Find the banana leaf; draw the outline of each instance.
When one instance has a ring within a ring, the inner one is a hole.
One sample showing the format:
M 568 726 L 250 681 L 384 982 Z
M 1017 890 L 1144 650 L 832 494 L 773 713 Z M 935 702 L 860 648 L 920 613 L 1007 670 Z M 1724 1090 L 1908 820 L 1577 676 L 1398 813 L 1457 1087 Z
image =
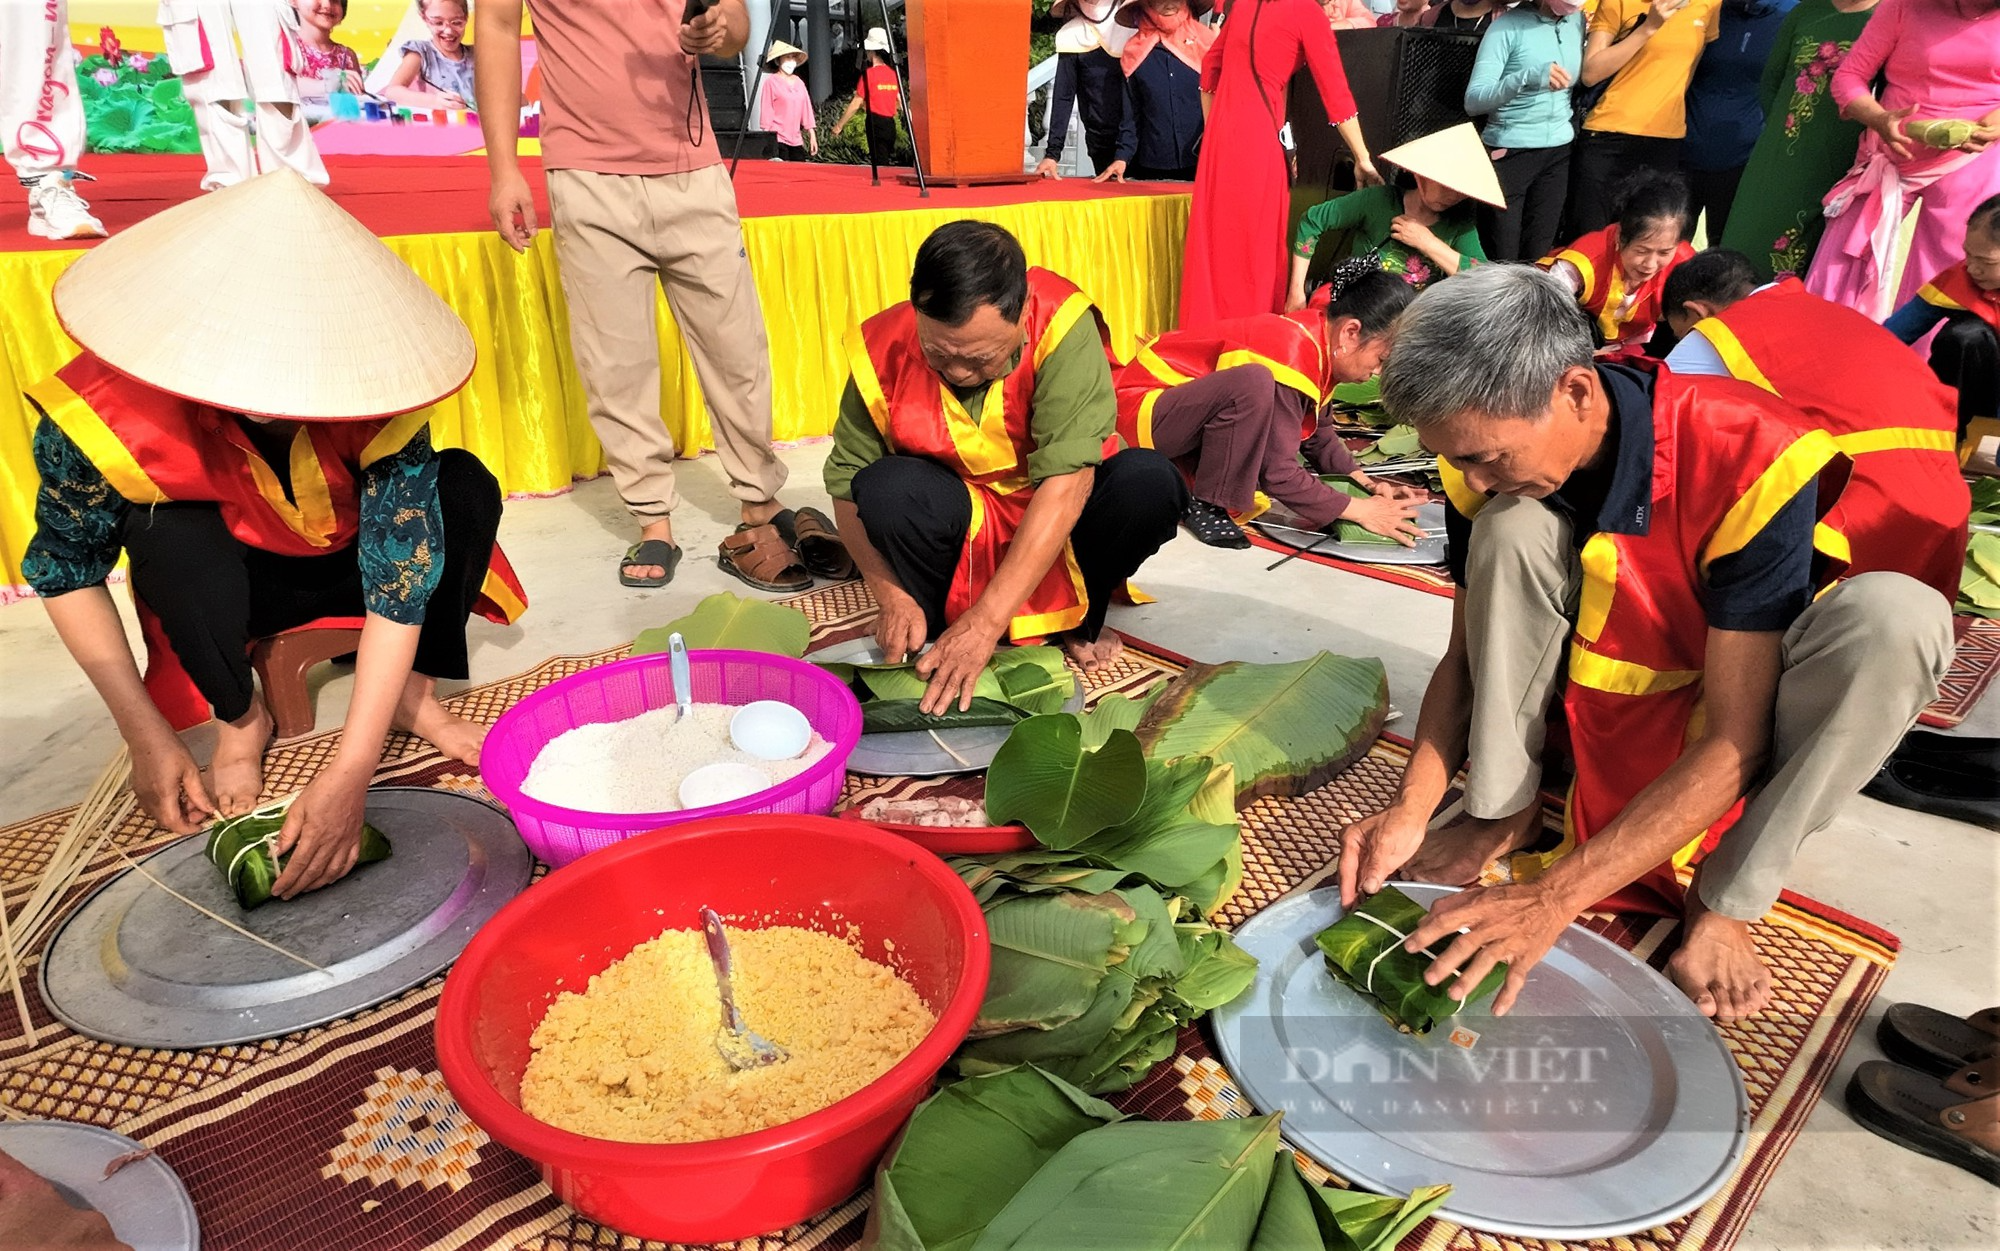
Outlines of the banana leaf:
M 1390 1251 L 1444 1203 L 1453 1188 L 1448 1183 L 1416 1188 L 1405 1198 L 1309 1185 L 1308 1196 L 1320 1214 L 1323 1228 L 1329 1220 L 1358 1251 Z M 1328 1242 L 1328 1251 L 1335 1250 L 1335 1243 Z
M 1324 653 L 1288 664 L 1254 664 L 1235 660 L 1218 665 L 1196 664 L 1171 681 L 1142 719 L 1136 735 L 1149 756 L 1167 760 L 1200 755 L 1233 767 L 1238 808 L 1262 796 L 1300 796 L 1333 779 L 1367 751 L 1381 731 L 1388 709 L 1387 673 L 1379 659 L 1341 657 Z
M 223 874 L 240 907 L 248 912 L 271 900 L 273 887 L 291 856 L 276 854 L 275 848 L 291 799 L 266 805 L 236 817 L 220 819 L 210 828 L 205 845 L 205 855 Z M 387 839 L 373 826 L 363 822 L 359 864 L 369 864 L 389 858 L 393 851 Z
M 1251 1243 L 1277 1157 L 1279 1116 L 1165 1123 L 1125 1120 L 1090 1131 L 1067 1142 L 1008 1202 L 973 1245 L 975 1251 L 997 1251 L 1131 1247 L 1237 1251 Z
M 1211 1011 L 1235 1000 L 1253 985 L 1258 965 L 1255 957 L 1244 951 L 1225 933 L 1205 925 L 1180 927 L 1186 970 L 1174 984 L 1173 993 L 1189 1008 L 1198 1012 Z
M 934 716 L 923 713 L 917 699 L 869 700 L 862 702 L 863 732 L 867 734 L 915 732 L 972 727 L 1014 725 L 1028 715 L 1007 703 L 976 696 L 965 710 L 961 710 L 954 705 L 944 713 Z
M 1121 694 L 1105 696 L 1080 718 L 1083 725 L 1083 745 L 1086 750 L 1096 750 L 1108 740 L 1112 731 L 1118 729 L 1135 730 L 1144 714 L 1163 689 L 1163 685 L 1156 686 L 1145 696 L 1136 700 Z
M 1336 538 L 1343 543 L 1386 545 L 1396 545 L 1396 540 L 1370 531 L 1355 522 L 1342 520 L 1336 522 Z M 1360 499 L 1368 498 L 1372 493 L 1342 475 L 1321 475 L 1320 480 L 1328 486 L 1351 498 Z
M 878 1170 L 863 1245 L 881 1251 L 967 1251 L 1002 1208 L 1060 1149 L 1082 1133 L 1123 1119 L 1123 1114 L 1056 1077 L 1029 1065 L 967 1079 L 947 1087 L 918 1106 Z
M 1465 1001 L 1455 1001 L 1446 993 L 1450 982 L 1433 987 L 1422 980 L 1439 951 L 1430 948 L 1414 953 L 1403 950 L 1404 939 L 1422 923 L 1427 910 L 1400 890 L 1390 886 L 1363 901 L 1314 939 L 1334 977 L 1374 1003 L 1383 1016 L 1404 1033 L 1428 1034 L 1439 1021 L 1451 1018 L 1467 1005 L 1494 993 L 1505 979 L 1507 965 L 1497 965 Z
M 746 599 L 729 592 L 721 592 L 704 598 L 690 614 L 656 628 L 641 632 L 631 645 L 633 656 L 667 652 L 671 633 L 681 633 L 688 649 L 729 649 L 760 652 L 798 658 L 804 655 L 810 639 L 811 623 L 799 610 L 766 601 Z
M 969 1036 L 976 1038 L 1023 1028 L 1049 1030 L 1083 1016 L 1097 1000 L 1099 987 L 1111 965 L 1123 960 L 1144 932 L 1130 906 L 1115 896 L 1057 892 L 1004 898 L 985 909 L 992 953 L 987 995 Z
M 2000 583 L 2000 535 L 1979 533 L 1971 536 L 1968 548 L 1968 559 L 1989 582 Z
M 1144 876 L 1164 887 L 1179 888 L 1201 877 L 1220 862 L 1241 835 L 1233 811 L 1227 824 L 1202 821 L 1188 809 L 1213 772 L 1211 764 L 1204 756 L 1165 763 L 1150 758 L 1144 761 L 1146 778 L 1143 801 L 1130 818 L 1080 842 L 1075 848 L 1095 859 Z
M 919 706 L 929 682 L 916 672 L 914 661 L 891 664 L 822 663 L 822 667 L 851 686 L 862 705 L 865 733 L 889 733 L 1014 724 L 1031 715 L 1057 713 L 1075 694 L 1075 679 L 1058 648 L 1043 646 L 1000 648 L 976 683 L 971 708 L 961 711 L 955 706 L 933 717 L 922 713 Z
M 1128 820 L 1142 807 L 1147 784 L 1147 766 L 1137 738 L 1129 731 L 1113 730 L 1097 751 L 1084 750 L 1082 722 L 1074 714 L 1035 715 L 1017 725 L 996 754 L 988 774 L 985 801 L 988 817 L 995 825 L 1016 822 L 1026 825 L 1044 846 L 1067 851 L 1101 831 Z

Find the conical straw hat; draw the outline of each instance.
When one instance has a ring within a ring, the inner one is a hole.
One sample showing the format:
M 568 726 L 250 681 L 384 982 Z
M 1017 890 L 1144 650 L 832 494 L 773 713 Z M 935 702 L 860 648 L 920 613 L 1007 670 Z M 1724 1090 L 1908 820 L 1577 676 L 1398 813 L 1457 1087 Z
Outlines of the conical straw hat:
M 1469 123 L 1462 123 L 1408 142 L 1380 154 L 1380 158 L 1414 174 L 1421 175 L 1472 198 L 1500 208 L 1505 208 L 1505 197 L 1492 164 L 1474 126 Z
M 765 64 L 769 65 L 787 56 L 798 56 L 803 59 L 808 59 L 805 51 L 782 40 L 778 40 L 773 42 L 765 58 Z
M 294 171 L 270 173 L 158 213 L 87 252 L 61 275 L 52 292 L 57 316 L 71 337 L 115 370 L 159 390 L 233 412 L 295 420 L 362 420 L 415 410 L 456 392 L 469 377 L 476 355 L 470 331 L 449 307 L 377 237 Z

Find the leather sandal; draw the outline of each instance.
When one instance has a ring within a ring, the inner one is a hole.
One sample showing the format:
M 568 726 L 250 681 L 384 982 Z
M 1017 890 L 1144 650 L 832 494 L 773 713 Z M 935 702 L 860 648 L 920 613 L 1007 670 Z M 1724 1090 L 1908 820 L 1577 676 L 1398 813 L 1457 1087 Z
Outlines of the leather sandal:
M 1905 1069 L 1884 1060 L 1860 1064 L 1846 1088 L 1846 1101 L 1851 1113 L 1865 1128 L 1902 1146 L 1962 1168 L 2000 1186 L 2000 1091 L 1996 1091 L 1996 1066 L 1990 1061 L 1958 1070 L 1946 1079 Z
M 774 524 L 766 523 L 758 526 L 740 525 L 734 533 L 721 540 L 717 564 L 720 569 L 756 589 L 769 592 L 797 592 L 810 589 L 813 584 L 811 575 L 798 562 L 798 557 Z
M 1945 1077 L 1972 1065 L 1991 1061 L 2000 1050 L 2000 1008 L 1989 1008 L 1962 1018 L 1916 1004 L 1903 1003 L 1890 1006 L 1877 1028 L 1877 1039 L 1890 1060 L 1906 1068 Z
M 818 509 L 809 507 L 796 510 L 794 517 L 795 550 L 802 564 L 814 576 L 832 581 L 847 581 L 856 575 L 855 565 L 833 521 Z
M 620 560 L 618 578 L 623 586 L 638 588 L 659 588 L 671 582 L 682 555 L 682 549 L 664 540 L 648 539 L 633 544 Z M 656 577 L 634 577 L 629 571 L 632 567 L 657 566 L 664 572 Z

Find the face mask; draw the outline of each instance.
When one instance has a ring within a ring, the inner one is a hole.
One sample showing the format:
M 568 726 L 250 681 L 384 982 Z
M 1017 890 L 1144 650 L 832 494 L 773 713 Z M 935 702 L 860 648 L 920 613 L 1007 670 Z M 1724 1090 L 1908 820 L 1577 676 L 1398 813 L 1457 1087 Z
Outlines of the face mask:
M 1580 11 L 1583 6 L 1583 0 L 1548 0 L 1547 8 L 1551 15 L 1559 19 Z
M 796 62 L 787 60 L 781 63 L 779 67 L 782 73 L 789 75 L 795 75 L 797 68 Z

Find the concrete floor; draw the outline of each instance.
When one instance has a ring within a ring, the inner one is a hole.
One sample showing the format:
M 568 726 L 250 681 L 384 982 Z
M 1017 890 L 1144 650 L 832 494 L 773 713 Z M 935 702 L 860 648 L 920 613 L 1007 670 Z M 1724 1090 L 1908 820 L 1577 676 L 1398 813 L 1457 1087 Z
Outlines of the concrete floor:
M 1323 649 L 1384 659 L 1395 704 L 1413 717 L 1429 672 L 1446 640 L 1450 603 L 1441 598 L 1297 561 L 1269 574 L 1263 552 L 1216 552 L 1182 535 L 1145 568 L 1140 581 L 1158 603 L 1112 610 L 1114 626 L 1198 659 L 1291 660 Z M 1999 1002 L 2000 834 L 1902 811 L 1857 796 L 1803 855 L 1793 888 L 1888 928 L 1903 938 L 1902 956 L 1875 1008 L 1907 999 L 1962 1013 Z M 514 628 L 473 621 L 472 681 L 481 683 L 524 670 L 549 655 L 600 650 L 684 613 L 703 595 L 741 587 L 714 568 L 712 553 L 737 516 L 712 457 L 681 467 L 686 506 L 677 519 L 687 558 L 671 588 L 634 592 L 616 586 L 612 563 L 630 540 L 630 527 L 607 481 L 593 481 L 562 497 L 510 503 L 501 538 L 535 603 Z M 1740 1244 L 1747 1251 L 1811 1248 L 1925 1248 L 1991 1246 L 2000 1238 L 2000 1191 L 1962 1171 L 1903 1150 L 1856 1127 L 1838 1099 L 1853 1064 L 1879 1056 L 1870 1019 L 1805 1131 L 1772 1180 Z M 113 726 L 34 603 L 0 609 L 0 736 L 8 763 L 0 782 L 0 824 L 78 800 L 113 748 Z M 806 445 L 782 453 L 794 474 L 787 501 L 827 506 L 817 479 L 825 445 Z M 327 679 L 320 695 L 321 725 L 334 724 L 345 705 L 349 677 Z M 1988 698 L 1965 729 L 2000 735 L 2000 700 Z

